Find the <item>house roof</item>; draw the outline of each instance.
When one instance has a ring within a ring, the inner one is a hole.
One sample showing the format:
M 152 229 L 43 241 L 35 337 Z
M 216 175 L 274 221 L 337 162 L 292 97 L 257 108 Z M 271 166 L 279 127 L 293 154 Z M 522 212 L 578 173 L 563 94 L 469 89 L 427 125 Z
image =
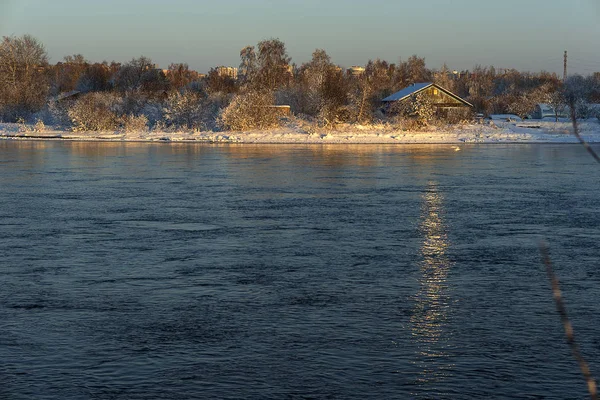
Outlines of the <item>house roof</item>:
M 81 92 L 77 90 L 71 90 L 71 91 L 59 94 L 56 98 L 56 101 L 61 101 L 72 97 L 80 94 Z
M 425 82 L 423 83 L 414 83 L 407 87 L 387 97 L 382 100 L 384 102 L 388 102 L 401 101 L 407 98 L 432 86 L 440 90 L 448 95 L 465 104 L 471 107 L 474 106 L 463 99 L 449 91 L 434 83 L 430 82 Z
M 404 99 L 431 86 L 434 84 L 430 82 L 426 82 L 424 83 L 414 83 L 407 87 L 383 99 L 384 102 L 399 101 Z

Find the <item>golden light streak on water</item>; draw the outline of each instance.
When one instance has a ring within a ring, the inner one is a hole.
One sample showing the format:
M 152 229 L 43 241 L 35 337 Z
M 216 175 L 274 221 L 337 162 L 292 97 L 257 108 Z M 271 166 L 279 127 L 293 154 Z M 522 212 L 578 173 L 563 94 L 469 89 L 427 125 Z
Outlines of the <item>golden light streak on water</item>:
M 421 384 L 441 380 L 452 365 L 445 361 L 449 354 L 444 349 L 449 338 L 446 333 L 446 327 L 451 309 L 451 299 L 448 292 L 447 279 L 451 264 L 447 256 L 447 251 L 450 245 L 447 233 L 447 226 L 444 219 L 444 198 L 436 183 L 430 182 L 422 198 L 421 220 L 420 229 L 423 239 L 420 249 L 420 288 L 415 297 L 415 306 L 410 320 L 413 339 L 417 346 L 418 351 L 416 364 L 420 370 L 417 382 Z

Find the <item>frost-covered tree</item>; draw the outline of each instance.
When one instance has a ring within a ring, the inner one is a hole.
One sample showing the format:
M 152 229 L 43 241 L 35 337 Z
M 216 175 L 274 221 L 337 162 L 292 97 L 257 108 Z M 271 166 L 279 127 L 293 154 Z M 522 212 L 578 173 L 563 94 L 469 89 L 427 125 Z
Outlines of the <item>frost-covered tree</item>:
M 113 131 L 119 128 L 120 121 L 116 110 L 119 106 L 120 100 L 116 95 L 109 93 L 88 93 L 76 101 L 74 105 L 68 110 L 68 115 L 71 121 L 74 131 Z
M 200 93 L 191 90 L 187 90 L 182 92 L 174 92 L 170 94 L 165 103 L 164 110 L 164 117 L 168 125 L 177 128 L 201 130 L 204 126 L 204 108 L 203 99 Z
M 301 69 L 303 76 L 306 80 L 310 88 L 319 90 L 323 84 L 329 71 L 336 68 L 332 62 L 330 57 L 324 49 L 317 49 L 313 52 L 311 61 L 303 65 Z
M 42 43 L 30 35 L 26 35 L 19 37 L 4 37 L 0 43 L 0 117 L 10 120 L 14 120 L 18 117 L 24 117 L 42 108 L 45 104 L 49 88 L 47 75 L 48 63 L 47 53 Z
M 385 97 L 392 93 L 392 89 L 394 80 L 395 66 L 384 61 L 378 59 L 374 61 L 369 60 L 365 68 L 365 72 L 358 77 L 351 79 L 351 86 L 349 94 L 350 102 L 350 107 L 355 120 L 360 123 L 367 122 L 372 120 L 377 109 L 381 107 L 381 100 Z
M 433 72 L 433 82 L 450 91 L 455 92 L 455 80 L 451 77 L 451 72 L 446 64 L 444 63 L 441 69 L 438 71 Z
M 326 104 L 331 102 L 325 90 L 325 85 L 328 79 L 332 79 L 334 74 L 340 70 L 332 63 L 328 54 L 323 49 L 318 49 L 313 52 L 311 61 L 302 65 L 299 69 L 297 76 L 295 91 L 296 97 L 296 107 L 300 113 L 312 116 L 316 116 Z
M 223 109 L 219 118 L 219 124 L 222 128 L 230 130 L 242 131 L 256 129 L 265 129 L 275 127 L 279 125 L 279 120 L 277 110 L 273 108 L 274 100 L 273 95 L 266 92 L 249 91 L 235 96 L 229 105 Z
M 393 114 L 396 114 L 403 118 L 412 120 L 416 122 L 417 126 L 425 126 L 428 122 L 432 120 L 435 114 L 435 109 L 429 96 L 423 92 L 416 93 L 409 98 L 392 106 L 391 110 Z
M 290 64 L 291 58 L 289 57 L 284 43 L 278 39 L 272 39 L 259 42 L 257 46 L 257 53 L 255 48 L 251 46 L 246 47 L 240 52 L 241 60 L 240 69 L 245 84 L 249 86 L 251 90 L 269 91 L 273 92 L 277 90 L 281 87 L 290 83 L 292 76 L 290 72 Z
M 477 65 L 468 75 L 467 81 L 468 83 L 468 92 L 469 96 L 474 98 L 481 97 L 491 97 L 494 93 L 494 82 L 496 74 L 495 69 L 492 67 L 488 68 Z
M 410 84 L 411 83 L 426 82 L 431 81 L 431 73 L 426 67 L 425 58 L 418 57 L 417 55 L 413 55 L 406 61 L 406 70 L 407 78 Z
M 429 96 L 422 92 L 415 95 L 414 97 L 414 101 L 411 102 L 411 105 L 413 113 L 421 123 L 425 124 L 433 118 L 435 111 Z
M 567 104 L 570 108 L 571 118 L 574 119 L 580 116 L 586 116 L 585 113 L 584 107 L 590 94 L 590 88 L 586 79 L 580 75 L 573 75 L 568 77 L 564 84 L 563 90 L 563 94 Z
M 562 90 L 556 90 L 547 94 L 545 97 L 545 102 L 550 105 L 553 109 L 555 114 L 555 121 L 559 121 L 558 120 L 559 115 L 563 114 L 566 109 L 566 100 Z
M 262 41 L 258 43 L 258 58 L 257 56 L 258 67 L 257 76 L 259 87 L 269 90 L 274 91 L 285 84 L 289 83 L 291 76 L 289 68 L 291 59 L 288 54 L 284 43 L 278 39 L 271 39 Z

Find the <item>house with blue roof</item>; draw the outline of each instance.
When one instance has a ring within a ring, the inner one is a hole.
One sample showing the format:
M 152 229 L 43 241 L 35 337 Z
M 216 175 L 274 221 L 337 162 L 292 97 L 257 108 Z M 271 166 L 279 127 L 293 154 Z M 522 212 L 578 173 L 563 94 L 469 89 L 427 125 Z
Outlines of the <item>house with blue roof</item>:
M 386 110 L 392 109 L 393 105 L 397 105 L 400 103 L 414 100 L 416 95 L 421 93 L 427 97 L 436 111 L 465 108 L 472 108 L 473 105 L 446 89 L 432 82 L 426 82 L 424 83 L 415 83 L 387 97 L 382 100 Z

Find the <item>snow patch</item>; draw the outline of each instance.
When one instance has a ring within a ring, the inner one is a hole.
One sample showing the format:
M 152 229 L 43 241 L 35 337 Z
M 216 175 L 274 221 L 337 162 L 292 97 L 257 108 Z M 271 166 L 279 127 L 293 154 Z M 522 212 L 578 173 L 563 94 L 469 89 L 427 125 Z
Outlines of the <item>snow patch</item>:
M 343 125 L 334 130 L 296 124 L 290 124 L 280 128 L 257 131 L 231 132 L 194 132 L 188 131 L 172 132 L 156 131 L 134 132 L 73 132 L 57 129 L 49 129 L 43 132 L 24 131 L 22 124 L 0 123 L 0 138 L 13 139 L 113 141 L 185 142 L 234 143 L 275 143 L 286 144 L 353 143 L 377 144 L 394 143 L 399 144 L 454 143 L 578 143 L 577 139 L 572 133 L 572 124 L 568 121 L 529 120 L 519 121 L 512 121 L 500 118 L 481 124 L 450 125 L 446 127 L 432 127 L 422 131 L 405 131 L 392 125 L 381 124 L 365 125 Z M 600 122 L 596 119 L 580 121 L 579 127 L 581 135 L 590 143 L 600 143 Z

